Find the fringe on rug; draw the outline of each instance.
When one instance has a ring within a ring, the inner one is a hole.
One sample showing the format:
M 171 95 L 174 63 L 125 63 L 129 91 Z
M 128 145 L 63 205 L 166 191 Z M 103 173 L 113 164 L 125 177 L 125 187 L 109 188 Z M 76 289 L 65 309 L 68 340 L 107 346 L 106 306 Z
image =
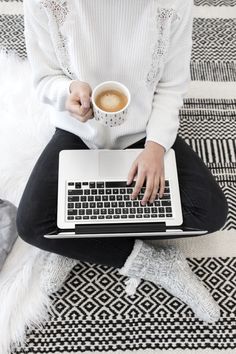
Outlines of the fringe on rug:
M 44 322 L 48 320 L 50 307 L 50 297 L 40 289 L 38 278 L 42 264 L 48 253 L 30 245 L 18 238 L 0 274 L 0 302 L 1 306 L 0 317 L 0 354 L 9 354 L 14 350 L 24 346 L 26 338 L 26 333 L 27 329 L 31 330 L 35 328 L 42 328 Z

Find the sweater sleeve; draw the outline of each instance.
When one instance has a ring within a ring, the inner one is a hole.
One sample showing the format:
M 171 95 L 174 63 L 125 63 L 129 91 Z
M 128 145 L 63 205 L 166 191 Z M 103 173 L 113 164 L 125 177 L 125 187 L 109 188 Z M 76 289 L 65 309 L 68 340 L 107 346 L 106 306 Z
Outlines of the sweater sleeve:
M 63 72 L 58 61 L 50 35 L 48 27 L 48 20 L 45 12 L 35 0 L 24 0 L 24 23 L 25 27 L 24 32 L 28 59 L 30 64 L 32 76 L 32 82 L 38 97 L 41 102 L 52 105 L 57 111 L 65 111 L 65 102 L 69 94 L 69 86 L 72 80 Z
M 179 125 L 179 110 L 183 104 L 183 99 L 187 91 L 190 80 L 190 65 L 192 42 L 193 8 L 193 0 L 187 0 L 178 12 L 179 17 L 172 25 L 170 41 L 166 60 L 162 76 L 157 86 L 157 88 L 154 94 L 152 111 L 146 127 L 146 141 L 153 141 L 158 143 L 164 147 L 167 152 L 170 149 L 176 138 Z

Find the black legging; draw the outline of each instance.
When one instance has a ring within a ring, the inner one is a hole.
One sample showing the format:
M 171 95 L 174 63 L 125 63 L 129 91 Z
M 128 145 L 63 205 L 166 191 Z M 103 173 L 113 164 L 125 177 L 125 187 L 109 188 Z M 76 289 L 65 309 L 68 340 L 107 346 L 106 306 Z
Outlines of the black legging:
M 123 265 L 126 259 L 131 252 L 133 248 L 135 238 L 114 238 L 64 239 L 47 239 L 42 236 L 57 229 L 57 195 L 58 173 L 58 158 L 60 150 L 77 149 L 88 149 L 84 142 L 77 136 L 61 129 L 57 128 L 55 133 L 39 158 L 31 174 L 25 189 L 18 209 L 17 220 L 17 227 L 19 235 L 22 239 L 31 244 L 44 250 L 52 252 L 72 258 L 87 262 L 107 265 L 119 268 Z M 194 151 L 178 136 L 173 146 L 176 156 L 183 214 L 183 225 L 189 227 L 198 228 L 206 230 L 210 233 L 219 229 L 224 225 L 226 218 L 228 209 L 226 200 L 223 193 L 210 172 Z M 129 148 L 144 148 L 145 138 L 128 147 Z

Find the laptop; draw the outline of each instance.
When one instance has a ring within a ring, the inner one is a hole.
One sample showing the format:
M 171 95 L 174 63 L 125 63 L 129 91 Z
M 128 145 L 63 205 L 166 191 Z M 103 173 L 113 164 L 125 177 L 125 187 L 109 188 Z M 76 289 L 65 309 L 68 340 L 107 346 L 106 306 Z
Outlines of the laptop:
M 131 184 L 127 186 L 127 177 L 132 164 L 143 149 L 109 150 L 105 149 L 87 150 L 62 150 L 59 155 L 57 223 L 58 230 L 43 236 L 47 238 L 74 238 L 107 237 L 133 237 L 145 239 L 151 239 L 192 236 L 206 234 L 207 230 L 187 229 L 182 227 L 183 220 L 175 154 L 174 150 L 170 149 L 165 155 L 164 159 L 165 179 L 165 189 L 163 198 L 156 198 L 153 204 L 148 203 L 144 206 L 140 204 L 145 191 L 145 183 L 136 199 L 131 200 L 131 195 L 135 185 L 136 177 Z

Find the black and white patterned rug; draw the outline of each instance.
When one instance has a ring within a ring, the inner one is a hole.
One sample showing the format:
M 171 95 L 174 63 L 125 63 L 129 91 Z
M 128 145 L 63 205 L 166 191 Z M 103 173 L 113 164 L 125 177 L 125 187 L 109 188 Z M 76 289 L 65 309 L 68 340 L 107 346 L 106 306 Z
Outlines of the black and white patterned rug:
M 236 84 L 236 43 L 235 28 L 236 0 L 195 0 L 195 13 L 193 37 L 193 46 L 191 66 L 192 83 L 183 108 L 180 112 L 181 123 L 180 134 L 192 147 L 204 161 L 215 176 L 227 196 L 229 207 L 228 219 L 222 230 L 209 242 L 209 235 L 206 248 L 204 241 L 197 240 L 193 250 L 190 241 L 183 241 L 190 266 L 212 293 L 221 308 L 221 319 L 215 324 L 209 325 L 197 320 L 187 306 L 161 288 L 142 280 L 134 297 L 126 297 L 124 279 L 119 275 L 116 269 L 100 265 L 80 262 L 72 271 L 66 283 L 59 292 L 52 296 L 53 306 L 50 319 L 41 330 L 37 329 L 28 334 L 25 348 L 17 351 L 18 354 L 49 353 L 108 353 L 158 353 L 166 350 L 170 353 L 202 353 L 219 352 L 236 353 L 236 192 Z M 18 0 L 0 0 L 0 47 L 15 51 L 21 58 L 26 58 L 22 2 Z

